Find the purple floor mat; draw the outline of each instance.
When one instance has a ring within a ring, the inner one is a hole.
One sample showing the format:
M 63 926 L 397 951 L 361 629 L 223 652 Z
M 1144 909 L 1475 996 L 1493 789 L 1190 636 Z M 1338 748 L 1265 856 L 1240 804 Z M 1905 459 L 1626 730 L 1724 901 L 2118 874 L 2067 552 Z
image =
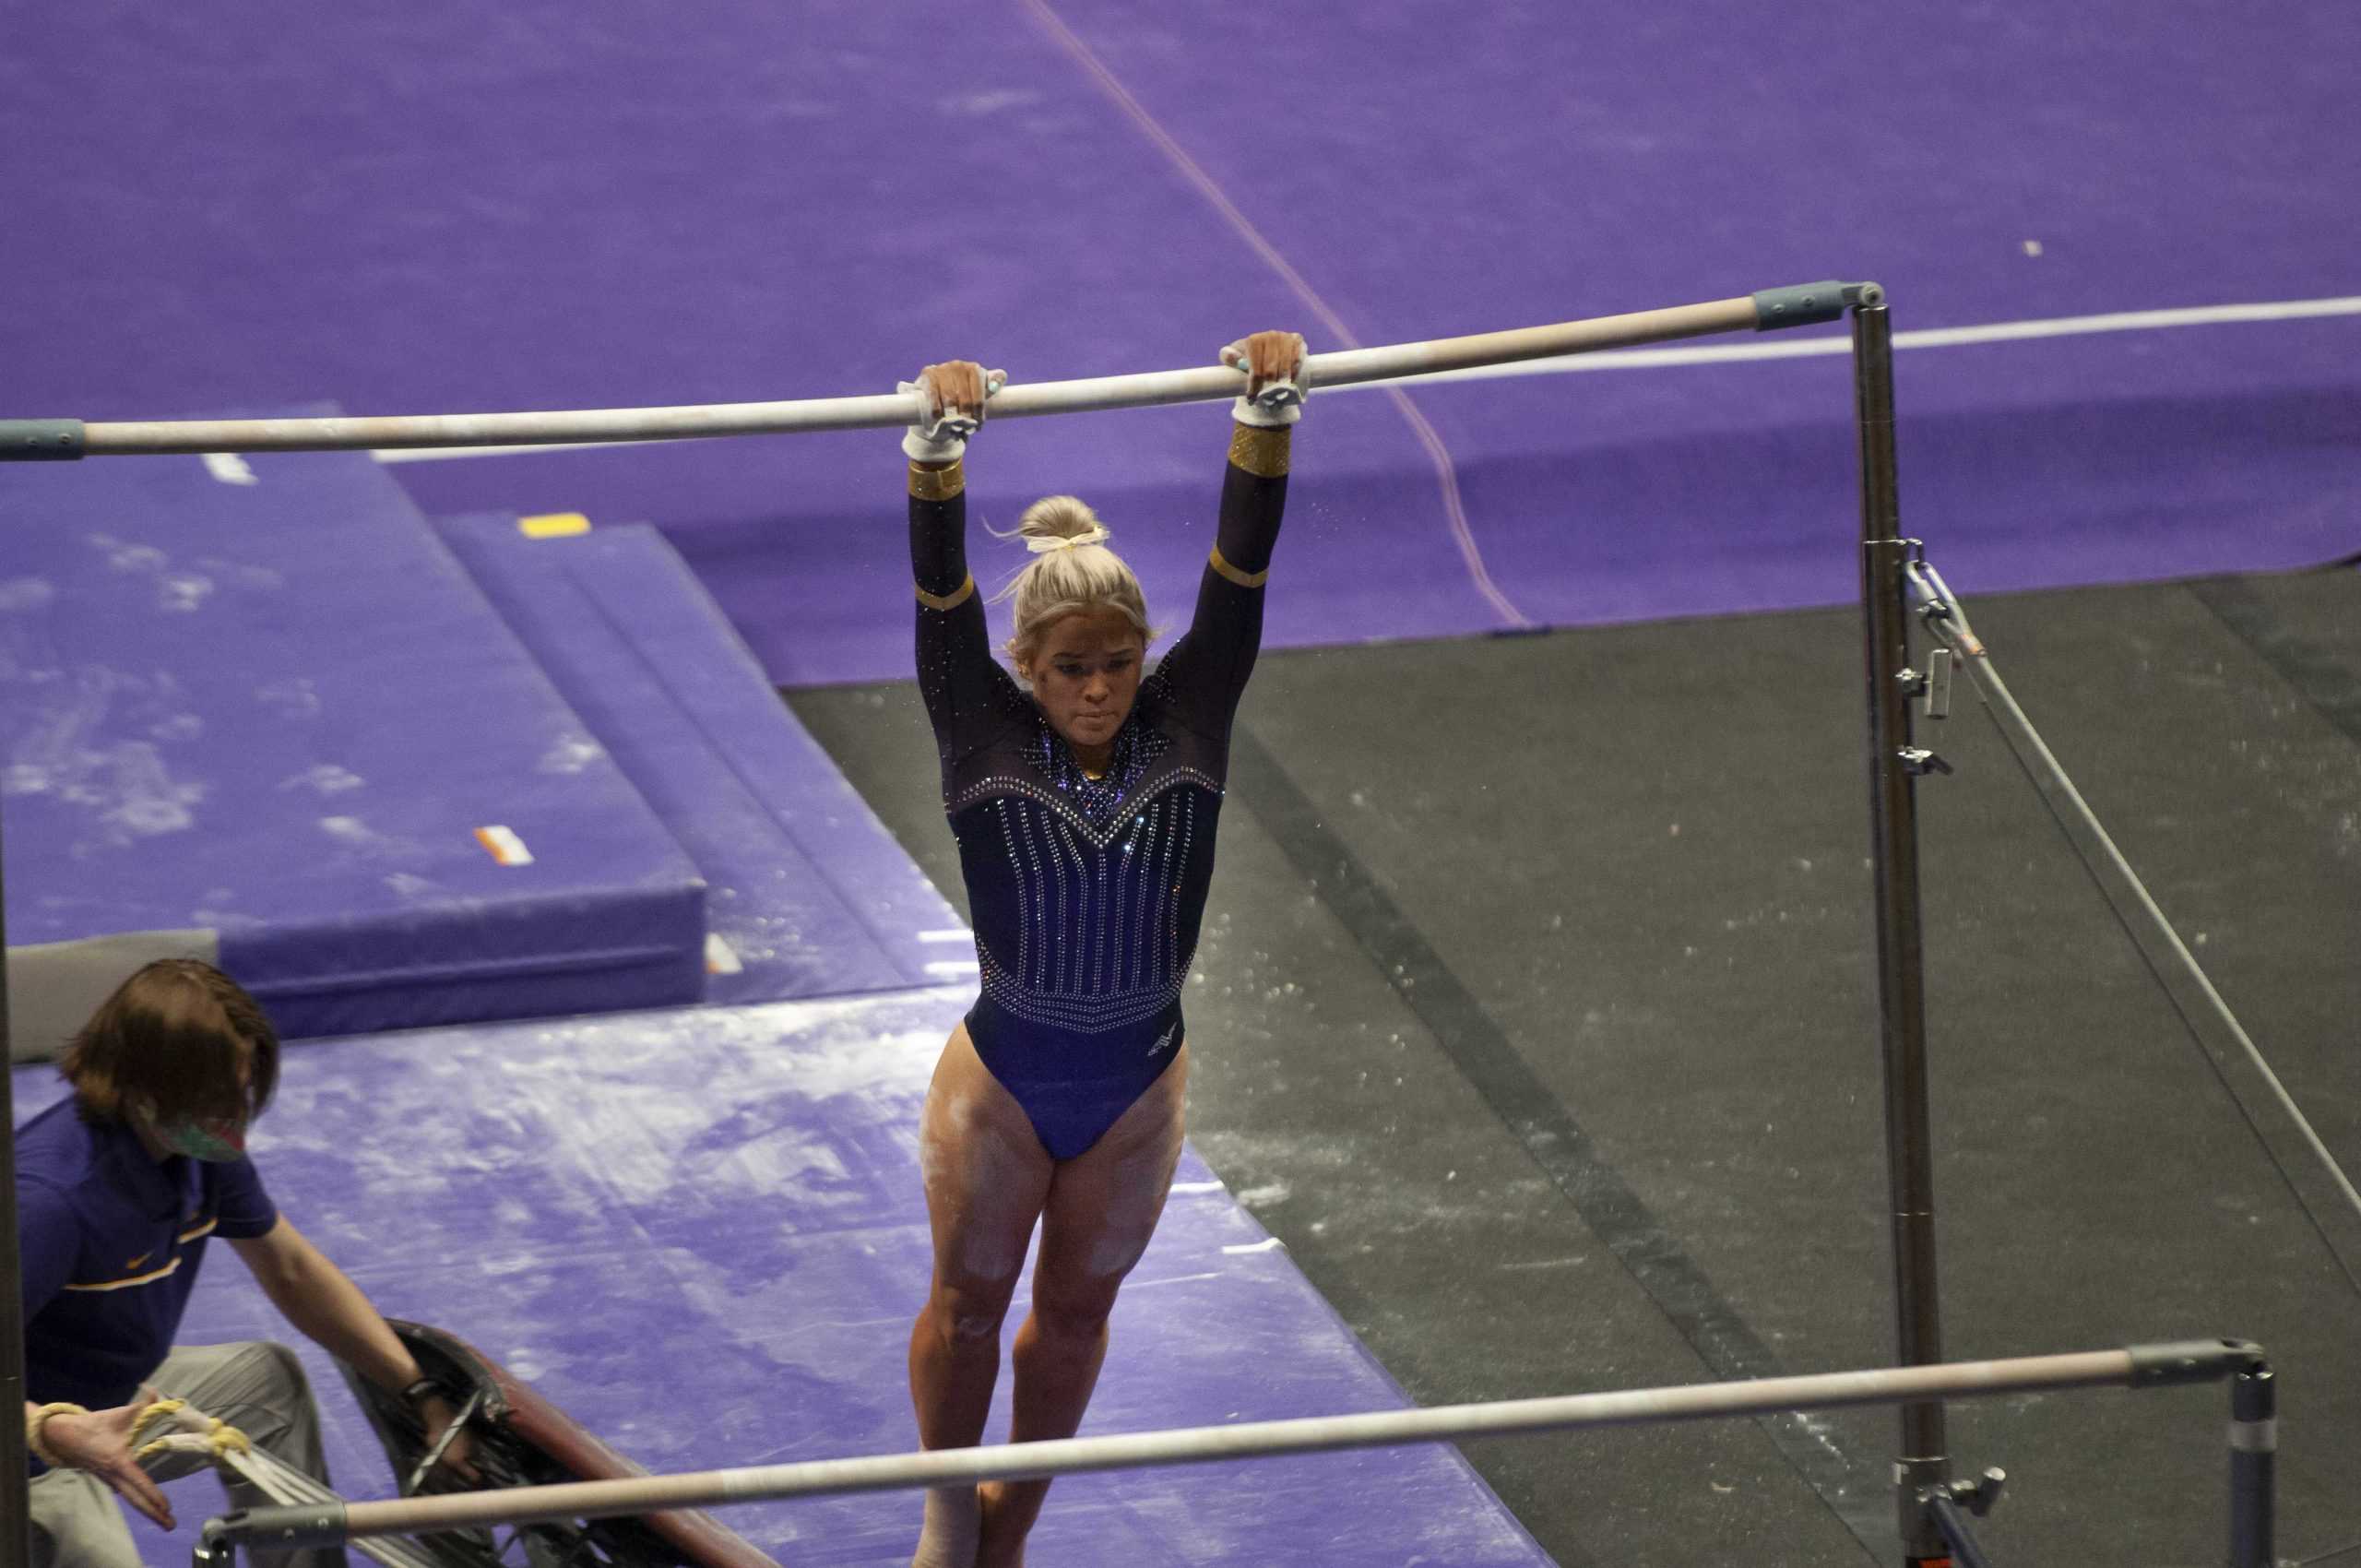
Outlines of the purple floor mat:
M 965 926 L 794 718 L 694 578 L 658 532 L 639 525 L 563 537 L 528 539 L 509 514 L 454 518 L 437 527 L 606 751 L 672 831 L 707 885 L 708 1002 L 736 1004 L 906 989 L 973 969 Z
M 1216 6 L 1150 15 L 1104 0 L 1011 0 L 910 29 L 877 7 L 721 7 L 693 29 L 629 6 L 469 8 L 433 0 L 394 15 L 336 15 L 293 33 L 259 18 L 157 15 L 137 29 L 27 30 L 0 65 L 0 132 L 83 149 L 88 178 L 18 191 L 0 254 L 49 307 L 0 324 L 19 413 L 122 417 L 213 402 L 329 395 L 374 412 L 689 401 L 882 391 L 926 358 L 973 350 L 1025 379 L 1194 364 L 1245 327 L 1298 321 L 1326 349 L 1679 303 L 1842 273 L 1888 284 L 1901 329 L 2352 293 L 2361 142 L 2344 133 L 2361 37 L 2338 9 L 2272 0 L 2260 18 L 2197 21 L 2124 0 L 2037 19 L 1918 0 L 1795 18 L 1719 0 L 1574 25 L 1548 7 L 1501 13 L 1478 29 L 1437 0 L 1343 13 Z M 1851 503 L 1845 390 L 1827 364 L 1617 372 L 1583 391 L 1420 391 L 1434 445 L 1384 397 L 1316 400 L 1305 460 L 1339 538 L 1290 537 L 1275 640 L 1319 642 L 1821 602 L 1845 591 Z M 2353 444 L 2329 422 L 2355 396 L 2355 322 L 2350 318 L 2142 333 L 2121 348 L 2067 339 L 1904 356 L 1904 514 L 1999 568 L 1986 588 L 2286 564 L 2361 548 Z M 403 472 L 431 511 L 579 509 L 662 526 L 778 681 L 900 673 L 882 654 L 899 580 L 891 437 L 869 435 L 421 464 Z M 1105 498 L 1158 576 L 1193 552 L 1141 532 L 1203 517 L 1218 436 L 1201 414 L 1050 421 L 1054 434 L 989 431 L 978 475 L 1013 507 L 1052 487 Z M 1228 89 L 1246 58 L 1288 86 L 1285 137 Z M 1441 452 L 1465 492 L 1468 540 L 1453 533 Z M 1480 590 L 1463 546 L 1477 547 L 1513 614 Z M 1563 542 L 1570 507 L 1613 531 Z M 1826 564 L 1797 552 L 1826 515 Z
M 1501 14 L 1477 29 L 1445 0 L 1287 14 L 1228 2 L 1147 16 L 1115 0 L 1019 0 L 938 18 L 919 32 L 874 6 L 719 7 L 690 30 L 658 9 L 528 0 L 491 21 L 458 0 L 423 0 L 397 13 L 336 13 L 292 30 L 265 14 L 156 14 L 136 29 L 25 28 L 0 64 L 0 129 L 86 151 L 82 179 L 15 182 L 5 254 L 12 274 L 42 280 L 49 308 L 0 323 L 23 411 L 106 417 L 332 392 L 370 412 L 827 394 L 889 386 L 927 356 L 972 341 L 1022 378 L 1201 362 L 1222 339 L 1304 305 L 1175 160 L 1184 154 L 1357 334 L 1370 342 L 1701 299 L 1840 272 L 1882 279 L 1916 326 L 2351 292 L 2361 144 L 2343 132 L 2361 41 L 2340 8 L 2269 0 L 2254 17 L 2188 18 L 2124 0 L 2021 19 L 1929 0 L 1841 6 L 1813 19 L 1712 0 L 1582 26 L 1546 7 Z M 1285 137 L 1228 88 L 1246 53 L 1289 85 Z M 1066 42 L 1072 36 L 1172 140 L 1160 146 Z
M 17 944 L 65 944 L 125 932 L 190 932 L 267 1004 L 284 1034 L 306 1035 L 676 1003 L 697 994 L 704 889 L 688 861 L 387 477 L 363 456 L 332 454 L 265 457 L 222 479 L 194 457 L 89 467 L 0 469 L 0 526 L 11 551 L 0 603 L 0 725 L 6 740 L 7 932 Z
M 255 1131 L 255 1155 L 282 1208 L 389 1313 L 436 1323 L 501 1360 L 632 1458 L 659 1472 L 908 1450 L 916 1443 L 903 1378 L 908 1324 L 923 1292 L 929 1253 L 913 1138 L 928 1072 L 967 995 L 943 992 L 451 1031 L 391 1039 L 328 1042 L 289 1053 L 277 1103 Z M 1453 1449 L 1430 1446 L 1093 1477 L 1060 1482 L 1034 1538 L 1036 1560 L 1166 1567 L 1253 1563 L 1533 1565 L 1548 1561 Z M 1159 1234 L 1118 1303 L 1112 1351 L 1085 1434 L 1402 1407 L 1403 1396 L 1270 1240 L 1192 1154 L 1184 1161 Z M 915 1498 L 884 1495 L 730 1508 L 722 1519 L 789 1565 L 901 1564 L 915 1539 Z M 188 1341 L 288 1335 L 233 1258 L 215 1259 L 190 1304 Z M 326 1363 L 303 1345 L 327 1415 L 330 1464 L 348 1497 L 390 1496 L 387 1467 Z M 21 1116 L 56 1098 L 54 1075 L 22 1072 L 14 1082 Z M 159 1568 L 184 1563 L 186 1542 L 142 1527 L 143 1554 Z M 180 1488 L 184 1519 L 211 1512 L 195 1480 Z M 992 1431 L 1005 1431 L 1006 1379 Z

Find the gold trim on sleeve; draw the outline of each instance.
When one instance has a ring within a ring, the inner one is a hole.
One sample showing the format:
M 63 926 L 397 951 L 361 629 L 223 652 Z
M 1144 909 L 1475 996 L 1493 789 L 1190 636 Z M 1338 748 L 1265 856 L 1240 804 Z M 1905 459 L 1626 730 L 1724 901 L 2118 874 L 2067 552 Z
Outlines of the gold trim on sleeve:
M 947 596 L 933 595 L 921 587 L 916 588 L 916 597 L 923 606 L 938 612 L 948 612 L 956 608 L 973 595 L 977 587 L 971 573 L 957 590 Z
M 930 502 L 944 502 L 962 494 L 965 488 L 964 467 L 955 459 L 946 467 L 938 468 L 911 462 L 908 471 L 908 493 L 914 499 Z
M 1228 460 L 1233 465 L 1257 476 L 1266 478 L 1284 477 L 1288 473 L 1291 427 L 1261 427 L 1234 423 Z
M 1249 573 L 1232 564 L 1225 559 L 1216 545 L 1210 553 L 1209 565 L 1218 575 L 1241 588 L 1257 588 L 1264 586 L 1270 575 L 1268 567 L 1261 571 Z

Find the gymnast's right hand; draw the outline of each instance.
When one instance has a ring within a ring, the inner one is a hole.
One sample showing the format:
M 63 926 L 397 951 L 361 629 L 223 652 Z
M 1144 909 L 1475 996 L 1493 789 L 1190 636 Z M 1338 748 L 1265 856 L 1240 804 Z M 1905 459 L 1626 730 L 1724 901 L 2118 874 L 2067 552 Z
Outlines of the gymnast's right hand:
M 975 361 L 953 361 L 924 366 L 914 382 L 899 384 L 898 390 L 913 396 L 918 416 L 905 436 L 904 449 L 915 461 L 948 462 L 960 457 L 967 440 L 985 421 L 987 400 L 1006 380 L 1005 372 L 988 372 Z

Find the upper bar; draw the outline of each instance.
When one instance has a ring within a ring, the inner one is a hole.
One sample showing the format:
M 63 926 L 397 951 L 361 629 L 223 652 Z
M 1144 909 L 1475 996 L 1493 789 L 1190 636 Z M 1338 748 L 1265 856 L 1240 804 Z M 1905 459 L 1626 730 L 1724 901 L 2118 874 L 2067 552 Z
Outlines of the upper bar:
M 208 1537 L 285 1548 L 361 1537 L 625 1515 L 809 1495 L 895 1490 L 1517 1433 L 2082 1387 L 2227 1377 L 2256 1362 L 2260 1348 L 2239 1340 L 2206 1340 L 2104 1351 L 1766 1379 L 979 1447 L 346 1504 L 342 1509 L 255 1509 L 208 1525 Z
M 917 418 L 913 396 L 896 393 L 832 398 L 623 409 L 377 417 L 80 423 L 68 420 L 0 422 L 0 459 L 232 452 L 542 445 L 646 441 L 903 426 Z M 1798 299 L 1837 298 L 1876 286 L 1831 283 L 1774 290 L 1725 300 L 1538 327 L 1311 355 L 1306 364 L 1311 386 L 1337 386 L 1826 319 L 1797 309 Z M 999 419 L 1229 399 L 1242 389 L 1242 372 L 1210 364 L 1194 369 L 1008 386 L 992 398 L 990 412 Z

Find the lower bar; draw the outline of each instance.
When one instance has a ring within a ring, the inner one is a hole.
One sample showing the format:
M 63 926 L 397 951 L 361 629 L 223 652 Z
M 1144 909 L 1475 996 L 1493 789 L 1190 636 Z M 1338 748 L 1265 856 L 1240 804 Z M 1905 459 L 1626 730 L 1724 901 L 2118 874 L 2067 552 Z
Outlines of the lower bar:
M 594 1518 L 791 1497 L 901 1490 L 1518 1433 L 2089 1387 L 2221 1380 L 2255 1361 L 2254 1348 L 2242 1341 L 2209 1340 L 2063 1355 L 1898 1368 L 989 1446 L 348 1504 L 340 1509 L 255 1509 L 217 1520 L 208 1539 L 295 1547 L 367 1537 L 566 1519 Z

